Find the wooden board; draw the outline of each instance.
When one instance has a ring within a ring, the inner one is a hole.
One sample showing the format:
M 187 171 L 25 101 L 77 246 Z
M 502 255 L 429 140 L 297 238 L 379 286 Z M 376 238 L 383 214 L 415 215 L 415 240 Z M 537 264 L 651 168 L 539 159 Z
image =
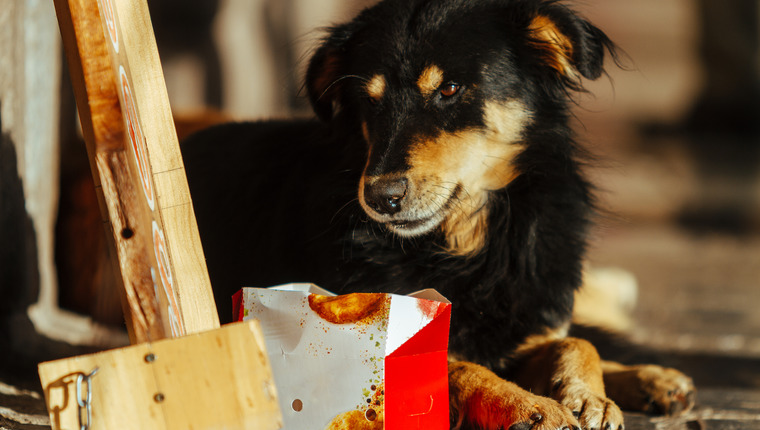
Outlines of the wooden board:
M 232 429 L 273 430 L 281 427 L 281 418 L 278 407 L 275 388 L 258 322 L 252 321 L 227 325 L 219 329 L 199 334 L 136 345 L 121 349 L 40 364 L 39 369 L 53 429 L 79 429 L 81 425 L 88 424 L 90 429 Z M 80 407 L 76 399 L 87 400 L 88 387 L 90 395 L 88 419 L 87 406 Z M 96 373 L 88 380 L 83 377 L 90 374 L 97 368 Z M 82 379 L 77 393 L 77 380 L 81 374 Z
M 123 301 L 131 339 L 136 343 L 210 330 L 220 326 L 206 268 L 159 59 L 145 0 L 54 0 L 70 69 L 83 130 L 105 220 L 110 226 L 124 285 Z

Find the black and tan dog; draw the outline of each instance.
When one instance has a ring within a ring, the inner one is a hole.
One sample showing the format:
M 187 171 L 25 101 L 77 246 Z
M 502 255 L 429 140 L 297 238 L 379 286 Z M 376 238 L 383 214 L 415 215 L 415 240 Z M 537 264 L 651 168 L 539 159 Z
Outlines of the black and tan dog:
M 311 281 L 339 293 L 363 291 L 406 293 L 432 286 L 453 302 L 450 377 L 453 428 L 621 429 L 624 418 L 618 406 L 632 410 L 675 413 L 692 407 L 694 390 L 690 379 L 677 371 L 654 366 L 625 366 L 602 361 L 591 343 L 567 336 L 576 288 L 581 284 L 581 267 L 593 203 L 589 185 L 579 172 L 580 154 L 568 125 L 568 94 L 582 90 L 581 80 L 601 77 L 605 53 L 615 53 L 615 47 L 601 31 L 558 2 L 542 0 L 384 0 L 346 24 L 332 28 L 311 61 L 305 85 L 319 120 L 228 124 L 202 132 L 183 144 L 185 162 L 208 266 L 222 317 L 230 314 L 230 294 L 242 286 L 263 286 L 292 281 Z

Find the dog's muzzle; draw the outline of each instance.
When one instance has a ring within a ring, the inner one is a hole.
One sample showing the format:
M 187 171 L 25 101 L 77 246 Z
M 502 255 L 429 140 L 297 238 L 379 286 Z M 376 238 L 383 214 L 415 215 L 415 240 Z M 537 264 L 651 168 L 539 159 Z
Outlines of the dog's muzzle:
M 359 200 L 367 215 L 375 221 L 383 224 L 390 230 L 401 236 L 412 237 L 427 233 L 436 228 L 445 218 L 449 210 L 450 202 L 456 198 L 456 190 L 450 190 L 446 193 L 444 188 L 440 188 L 441 192 L 435 193 L 425 192 L 419 189 L 419 184 L 415 187 L 407 177 L 397 176 L 365 176 L 362 181 Z M 435 196 L 437 200 L 428 200 L 431 196 Z M 421 199 L 424 194 L 427 198 Z

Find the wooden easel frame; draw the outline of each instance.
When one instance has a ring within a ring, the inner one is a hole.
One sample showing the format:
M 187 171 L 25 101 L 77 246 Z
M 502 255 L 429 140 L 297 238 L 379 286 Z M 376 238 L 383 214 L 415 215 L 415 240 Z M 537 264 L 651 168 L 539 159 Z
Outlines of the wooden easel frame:
M 146 0 L 54 0 L 83 130 L 101 208 L 117 254 L 124 286 L 122 300 L 132 347 L 40 364 L 40 376 L 54 429 L 88 428 L 93 429 L 139 428 L 155 429 L 220 428 L 277 429 L 281 422 L 272 376 L 257 322 L 220 327 L 202 251 Z

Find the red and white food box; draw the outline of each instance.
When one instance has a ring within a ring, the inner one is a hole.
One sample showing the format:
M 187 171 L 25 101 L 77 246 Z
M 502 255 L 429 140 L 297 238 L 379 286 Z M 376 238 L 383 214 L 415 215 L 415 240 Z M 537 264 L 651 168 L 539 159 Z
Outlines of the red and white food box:
M 447 353 L 451 303 L 434 290 L 426 290 L 407 296 L 388 294 L 352 294 L 337 296 L 312 284 L 290 284 L 266 289 L 244 288 L 234 296 L 234 311 L 239 320 L 258 319 L 262 327 L 283 415 L 285 430 L 343 430 L 382 429 L 395 430 L 421 428 L 442 429 L 449 427 Z

